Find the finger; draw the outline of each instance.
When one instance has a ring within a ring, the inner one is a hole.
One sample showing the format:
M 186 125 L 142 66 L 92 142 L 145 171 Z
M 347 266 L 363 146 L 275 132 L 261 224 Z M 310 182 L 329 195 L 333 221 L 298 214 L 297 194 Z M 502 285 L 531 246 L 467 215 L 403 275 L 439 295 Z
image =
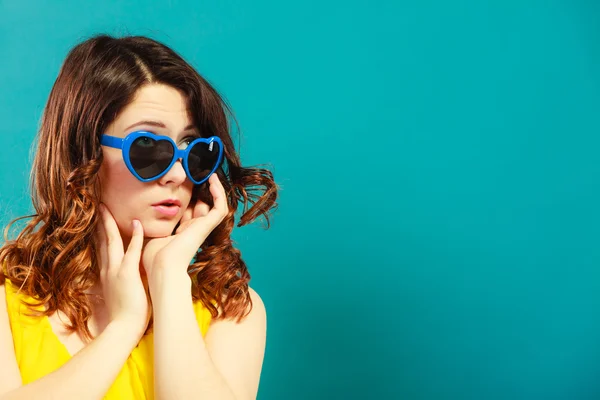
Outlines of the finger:
M 184 239 L 193 242 L 198 242 L 199 247 L 208 235 L 224 218 L 227 214 L 228 210 L 225 191 L 217 175 L 213 174 L 209 179 L 209 188 L 214 200 L 214 205 L 212 210 L 208 204 L 198 200 L 194 208 L 194 218 L 179 227 L 177 233 L 182 232 L 190 226 L 193 226 L 192 232 L 187 232 L 191 239 Z
M 101 215 L 97 222 L 96 228 L 97 246 L 97 261 L 99 265 L 100 272 L 102 273 L 106 268 L 108 260 L 107 259 L 107 255 L 106 236 L 104 230 L 105 229 L 102 222 L 102 218 Z
M 178 234 L 177 246 L 182 255 L 193 257 L 206 238 L 223 219 L 227 214 L 228 208 L 225 191 L 216 174 L 213 174 L 209 179 L 209 188 L 214 200 L 214 206 L 206 213 L 206 217 L 202 218 L 194 218 L 188 221 L 184 224 L 181 224 L 176 233 Z M 202 205 L 196 206 L 203 212 Z
M 131 269 L 139 269 L 139 264 L 143 247 L 144 241 L 143 226 L 139 220 L 132 220 L 133 230 L 132 237 L 128 246 L 127 251 L 124 256 L 122 264 L 124 268 Z
M 177 226 L 177 230 L 176 228 L 175 233 L 176 234 L 182 231 L 187 227 L 194 216 L 194 207 L 190 204 L 186 209 L 182 217 Z
M 96 230 L 97 237 L 100 243 L 102 243 L 106 240 L 106 236 L 104 230 L 104 226 L 102 222 L 102 214 L 101 205 L 99 208 L 99 217 L 97 221 Z
M 208 215 L 208 214 L 210 210 L 210 206 L 204 202 L 198 200 L 195 205 L 193 211 L 193 217 L 195 218 L 202 217 Z
M 106 241 L 108 260 L 108 268 L 111 269 L 120 265 L 123 257 L 123 244 L 118 227 L 111 213 L 105 205 L 101 205 L 102 222 L 104 227 L 104 232 L 106 236 Z
M 183 248 L 187 249 L 191 249 L 195 252 L 202 244 L 208 236 L 219 224 L 223 219 L 223 217 L 219 216 L 212 217 L 211 215 L 217 215 L 214 209 L 209 212 L 209 216 L 201 218 L 196 218 L 189 221 L 178 229 L 177 233 L 180 238 L 177 242 L 182 244 Z
M 190 204 L 186 209 L 184 212 L 182 217 L 180 221 L 180 225 L 182 225 L 187 221 L 188 221 L 193 218 L 194 209 L 193 205 Z
M 210 212 L 214 216 L 215 220 L 215 226 L 219 224 L 224 218 L 227 214 L 228 210 L 227 198 L 226 195 L 225 190 L 217 174 L 215 172 L 209 179 L 210 186 L 209 188 L 214 200 L 214 205 Z
M 194 219 L 205 216 L 209 213 L 210 209 L 209 205 L 198 199 L 193 206 L 191 205 L 187 208 L 179 224 L 175 233 L 179 233 L 186 229 L 194 220 Z

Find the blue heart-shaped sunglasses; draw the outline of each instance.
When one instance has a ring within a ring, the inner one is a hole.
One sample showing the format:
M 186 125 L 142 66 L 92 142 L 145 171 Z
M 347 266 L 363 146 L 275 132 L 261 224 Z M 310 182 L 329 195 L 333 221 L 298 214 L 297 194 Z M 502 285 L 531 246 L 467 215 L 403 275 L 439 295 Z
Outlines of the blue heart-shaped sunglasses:
M 102 145 L 122 150 L 123 158 L 128 168 L 135 177 L 141 181 L 146 182 L 158 179 L 167 173 L 177 160 L 182 159 L 182 163 L 187 176 L 195 184 L 202 184 L 214 173 L 221 163 L 223 156 L 223 145 L 221 139 L 215 135 L 208 138 L 196 138 L 184 149 L 179 149 L 171 137 L 158 135 L 145 131 L 135 131 L 122 138 L 102 134 L 99 140 Z

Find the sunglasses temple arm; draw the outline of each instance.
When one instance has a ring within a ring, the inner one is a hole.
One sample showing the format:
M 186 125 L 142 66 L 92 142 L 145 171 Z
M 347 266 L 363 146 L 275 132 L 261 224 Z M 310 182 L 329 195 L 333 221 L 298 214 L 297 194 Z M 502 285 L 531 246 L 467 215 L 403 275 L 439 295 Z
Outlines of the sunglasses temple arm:
M 111 136 L 107 135 L 101 135 L 100 142 L 101 144 L 106 146 L 115 148 L 120 149 L 122 148 L 124 140 L 121 138 Z

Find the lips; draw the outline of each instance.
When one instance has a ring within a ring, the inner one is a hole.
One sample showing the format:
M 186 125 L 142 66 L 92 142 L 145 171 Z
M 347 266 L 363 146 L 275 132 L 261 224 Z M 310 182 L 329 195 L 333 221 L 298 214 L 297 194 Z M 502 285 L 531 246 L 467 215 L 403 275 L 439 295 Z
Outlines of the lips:
M 169 217 L 177 216 L 181 207 L 181 202 L 177 199 L 170 198 L 154 204 L 152 205 L 153 209 L 157 211 L 160 214 Z
M 168 206 L 166 207 L 174 206 L 181 207 L 181 202 L 177 199 L 166 199 L 162 201 L 151 205 L 154 206 Z

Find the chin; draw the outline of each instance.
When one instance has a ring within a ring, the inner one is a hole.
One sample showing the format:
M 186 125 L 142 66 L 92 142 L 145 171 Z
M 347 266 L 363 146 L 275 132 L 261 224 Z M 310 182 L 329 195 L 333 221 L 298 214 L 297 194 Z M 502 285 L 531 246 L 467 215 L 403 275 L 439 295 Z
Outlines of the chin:
M 146 224 L 142 223 L 144 227 L 144 237 L 150 238 L 163 237 L 169 236 L 173 234 L 176 226 L 177 226 L 177 219 L 172 221 L 154 221 Z

